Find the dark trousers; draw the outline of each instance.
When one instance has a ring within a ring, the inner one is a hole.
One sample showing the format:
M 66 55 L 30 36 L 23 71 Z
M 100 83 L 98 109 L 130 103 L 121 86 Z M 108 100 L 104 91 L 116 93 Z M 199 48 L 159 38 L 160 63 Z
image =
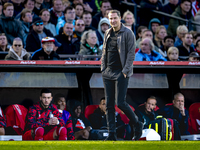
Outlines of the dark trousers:
M 126 101 L 126 95 L 128 84 L 129 78 L 125 78 L 122 72 L 121 72 L 119 76 L 118 75 L 116 79 L 112 79 L 104 78 L 104 74 L 103 76 L 103 80 L 105 92 L 106 106 L 106 111 L 107 123 L 109 132 L 116 132 L 115 115 L 115 104 L 123 111 L 130 120 L 130 122 L 133 126 L 134 125 L 138 122 L 138 118 L 133 111 Z

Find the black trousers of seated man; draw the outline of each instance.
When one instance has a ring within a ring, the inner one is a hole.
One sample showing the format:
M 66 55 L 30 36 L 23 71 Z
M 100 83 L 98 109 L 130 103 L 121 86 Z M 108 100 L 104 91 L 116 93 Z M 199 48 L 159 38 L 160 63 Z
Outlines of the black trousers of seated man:
M 118 108 L 122 110 L 126 115 L 129 118 L 130 122 L 131 125 L 135 125 L 138 121 L 138 117 L 136 116 L 134 112 L 126 101 L 126 94 L 128 85 L 129 77 L 125 78 L 122 72 L 121 71 L 119 75 L 117 75 L 117 78 L 110 79 L 104 76 L 104 73 L 102 74 L 105 92 L 106 106 L 106 110 L 108 129 L 109 133 L 116 133 L 115 113 L 115 103 L 118 107 Z

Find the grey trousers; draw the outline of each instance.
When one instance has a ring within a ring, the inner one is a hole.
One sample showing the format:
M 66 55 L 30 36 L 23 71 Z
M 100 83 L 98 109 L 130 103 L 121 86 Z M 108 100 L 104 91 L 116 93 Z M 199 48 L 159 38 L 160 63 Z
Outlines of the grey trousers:
M 134 112 L 131 108 L 126 101 L 126 95 L 128 84 L 129 78 L 125 78 L 122 72 L 121 72 L 119 76 L 115 79 L 110 79 L 106 78 L 105 79 L 103 75 L 103 80 L 105 92 L 106 106 L 107 123 L 109 132 L 116 132 L 115 113 L 115 104 L 123 111 L 130 120 L 131 125 L 135 125 L 138 121 L 138 117 L 136 116 Z

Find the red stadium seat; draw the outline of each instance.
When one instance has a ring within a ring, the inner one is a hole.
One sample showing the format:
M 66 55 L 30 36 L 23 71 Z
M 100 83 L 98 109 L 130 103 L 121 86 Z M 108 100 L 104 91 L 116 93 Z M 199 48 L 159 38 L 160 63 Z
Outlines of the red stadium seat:
M 190 119 L 189 126 L 189 132 L 192 134 L 200 134 L 200 103 L 193 103 L 189 108 L 189 115 Z
M 25 124 L 25 119 L 28 111 L 24 106 L 16 104 L 8 106 L 5 110 L 6 121 L 7 127 L 11 127 L 15 130 L 18 135 L 22 135 L 24 130 Z

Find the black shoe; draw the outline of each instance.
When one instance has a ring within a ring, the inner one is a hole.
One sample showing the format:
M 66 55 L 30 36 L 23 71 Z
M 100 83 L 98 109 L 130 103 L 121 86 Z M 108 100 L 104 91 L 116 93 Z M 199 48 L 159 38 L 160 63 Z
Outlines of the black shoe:
M 144 126 L 142 122 L 138 121 L 138 122 L 134 127 L 134 139 L 135 141 L 139 140 L 142 135 L 142 131 Z
M 109 133 L 108 137 L 104 140 L 106 141 L 117 141 L 116 133 Z

